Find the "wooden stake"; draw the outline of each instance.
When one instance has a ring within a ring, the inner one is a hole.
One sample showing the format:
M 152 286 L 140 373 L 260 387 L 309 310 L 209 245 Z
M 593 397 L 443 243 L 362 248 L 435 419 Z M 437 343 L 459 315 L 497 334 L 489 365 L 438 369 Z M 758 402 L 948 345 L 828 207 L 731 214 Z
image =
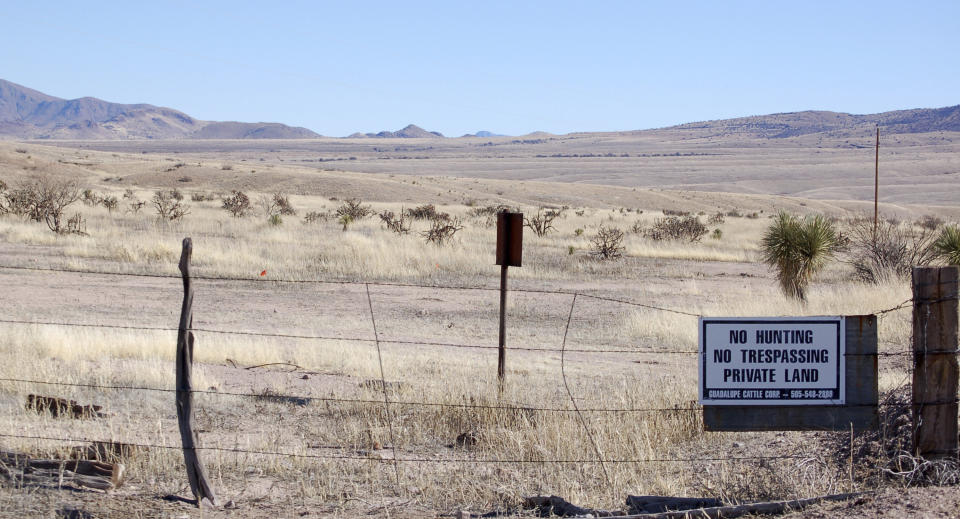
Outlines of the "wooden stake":
M 957 355 L 958 341 L 958 267 L 914 267 L 912 272 L 914 309 L 913 316 L 913 334 L 914 368 L 912 394 L 913 438 L 913 451 L 920 456 L 927 458 L 956 457 L 960 451 L 958 443 L 958 382 L 960 378 Z
M 206 475 L 204 467 L 196 451 L 197 438 L 194 429 L 192 399 L 192 365 L 194 338 L 192 331 L 192 314 L 193 292 L 190 277 L 190 264 L 192 253 L 192 238 L 184 238 L 179 268 L 182 274 L 184 289 L 184 297 L 179 325 L 176 356 L 176 406 L 186 468 L 191 489 L 197 501 L 197 506 L 201 507 L 204 498 L 216 507 L 216 497 Z
M 880 133 L 879 126 L 877 126 L 876 133 L 875 169 L 875 203 L 874 226 L 874 230 L 873 234 L 874 240 L 876 244 L 878 224 L 878 185 L 879 173 L 878 175 L 879 167 L 879 139 Z

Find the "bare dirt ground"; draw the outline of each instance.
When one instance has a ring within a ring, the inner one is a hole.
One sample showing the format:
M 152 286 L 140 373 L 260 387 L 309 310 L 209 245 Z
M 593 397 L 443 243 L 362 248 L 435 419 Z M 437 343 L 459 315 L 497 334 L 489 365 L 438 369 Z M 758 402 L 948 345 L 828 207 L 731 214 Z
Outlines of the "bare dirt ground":
M 200 512 L 182 498 L 189 496 L 179 451 L 143 451 L 130 461 L 130 483 L 110 494 L 26 486 L 0 490 L 0 517 L 404 517 L 449 516 L 470 503 L 488 503 L 473 512 L 516 512 L 523 495 L 559 493 L 582 505 L 610 508 L 635 489 L 779 499 L 772 491 L 846 491 L 833 438 L 811 433 L 703 434 L 697 419 L 611 418 L 600 412 L 586 415 L 603 445 L 622 445 L 610 458 L 807 454 L 822 461 L 772 468 L 779 461 L 751 461 L 743 465 L 642 463 L 614 469 L 618 489 L 594 503 L 584 485 L 604 479 L 596 463 L 580 466 L 445 464 L 439 461 L 517 453 L 532 461 L 594 454 L 574 415 L 556 418 L 544 413 L 435 412 L 398 408 L 392 417 L 383 418 L 374 336 L 382 340 L 383 378 L 397 390 L 393 401 L 443 400 L 448 403 L 499 403 L 494 393 L 497 292 L 364 284 L 281 283 L 266 280 L 199 280 L 194 308 L 199 379 L 207 393 L 197 395 L 202 445 L 299 454 L 301 459 L 225 451 L 208 452 L 218 491 L 231 506 Z M 156 142 L 0 143 L 0 178 L 16 181 L 42 173 L 73 177 L 106 189 L 178 187 L 190 190 L 285 190 L 296 194 L 400 203 L 542 204 L 618 208 L 817 212 L 839 214 L 872 211 L 872 142 L 868 139 L 713 140 L 685 132 L 646 140 L 627 133 L 515 139 Z M 505 402 L 522 406 L 569 406 L 566 384 L 580 406 L 688 405 L 696 399 L 695 357 L 672 350 L 696 350 L 695 340 L 680 332 L 697 321 L 692 316 L 671 316 L 621 303 L 579 297 L 565 347 L 573 349 L 619 348 L 627 353 L 566 352 L 550 351 L 510 350 L 508 380 L 517 382 Z M 517 347 L 555 349 L 562 345 L 571 295 L 527 293 L 521 289 L 571 291 L 677 309 L 732 307 L 777 291 L 771 271 L 756 262 L 629 257 L 611 267 L 586 261 L 583 276 L 513 279 L 508 343 Z M 4 319 L 171 329 L 177 322 L 182 294 L 180 279 L 0 269 L 0 301 Z M 28 378 L 170 388 L 174 332 L 22 329 L 11 323 L 5 330 L 23 344 L 5 372 Z M 883 215 L 913 219 L 929 214 L 949 220 L 960 218 L 960 135 L 891 136 L 881 153 Z M 105 421 L 76 421 L 26 415 L 20 394 L 44 386 L 14 386 L 0 398 L 0 430 L 177 446 L 176 418 L 169 392 L 110 391 Z M 895 488 L 849 502 L 817 506 L 794 517 L 955 517 L 960 496 L 955 488 Z M 0 242 L 0 265 L 67 268 L 76 261 L 62 244 Z M 490 271 L 471 278 L 440 270 L 431 283 L 496 287 L 498 274 L 490 256 Z M 908 365 L 901 359 L 886 356 L 880 363 L 881 379 L 898 388 Z M 871 313 L 900 302 L 865 298 L 846 304 L 846 314 Z M 456 443 L 479 423 L 499 436 L 483 438 L 475 450 Z M 81 264 L 88 270 L 128 270 L 121 260 L 85 257 Z M 322 340 L 225 336 L 211 330 L 327 337 Z M 86 402 L 104 398 L 103 392 L 74 387 L 57 394 Z M 630 335 L 626 321 L 663 321 L 662 330 Z M 826 290 L 849 273 L 833 270 L 813 287 Z M 428 460 L 399 464 L 401 485 L 395 485 L 394 457 Z M 143 226 L 142 233 L 165 237 L 178 231 Z M 17 447 L 49 453 L 50 446 L 38 440 Z M 904 348 L 902 336 L 881 345 L 881 352 Z M 361 458 L 341 461 L 308 458 L 333 453 Z M 666 453 L 650 449 L 672 434 Z M 415 342 L 440 342 L 487 347 L 461 348 Z M 894 313 L 881 327 L 909 319 Z M 366 403 L 320 402 L 332 396 Z

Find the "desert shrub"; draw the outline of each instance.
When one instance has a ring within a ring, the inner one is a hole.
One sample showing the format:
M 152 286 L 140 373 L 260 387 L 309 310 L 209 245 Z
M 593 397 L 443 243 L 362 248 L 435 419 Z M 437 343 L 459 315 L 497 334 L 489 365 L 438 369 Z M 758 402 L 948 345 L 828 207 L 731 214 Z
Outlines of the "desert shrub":
M 479 207 L 472 207 L 467 213 L 468 216 L 475 217 L 485 217 L 496 216 L 498 213 L 511 210 L 512 209 L 508 206 L 500 204 L 498 205 L 490 205 Z
M 846 262 L 852 266 L 858 279 L 867 282 L 877 283 L 894 278 L 907 279 L 910 275 L 912 265 L 928 265 L 937 255 L 932 246 L 936 236 L 933 231 L 924 227 L 915 227 L 886 220 L 878 222 L 875 234 L 873 220 L 861 218 L 852 221 L 846 227 L 843 239 L 846 243 Z
M 539 207 L 536 214 L 528 218 L 524 217 L 524 226 L 529 227 L 537 237 L 545 237 L 549 232 L 557 230 L 551 225 L 554 220 L 562 215 L 562 210 L 552 209 L 547 209 L 543 207 Z
M 433 243 L 440 246 L 450 242 L 456 233 L 463 229 L 460 218 L 452 218 L 450 219 L 435 219 L 431 221 L 431 225 L 428 230 L 420 233 L 428 243 Z
M 136 214 L 140 212 L 145 205 L 145 202 L 137 199 L 135 199 L 129 203 L 129 212 Z
M 221 170 L 228 171 L 233 170 L 233 166 L 228 164 L 225 164 L 221 166 Z
M 136 198 L 134 191 L 132 189 L 126 188 L 122 197 L 122 198 L 126 200 L 127 199 L 135 200 Z
M 391 211 L 385 210 L 379 214 L 382 223 L 384 224 L 385 228 L 398 234 L 408 234 L 410 230 L 410 224 L 407 218 L 407 214 L 402 209 L 398 217 Z
M 7 214 L 9 211 L 9 206 L 7 197 L 8 195 L 8 185 L 4 181 L 0 180 L 0 215 Z
M 711 238 L 715 239 L 717 240 L 722 239 L 723 233 L 721 229 L 717 228 L 711 233 Z
M 342 231 L 347 231 L 348 227 L 353 221 L 353 217 L 348 214 L 343 214 L 339 216 L 338 221 L 342 226 Z
M 75 213 L 72 217 L 68 219 L 62 233 L 65 234 L 72 234 L 87 235 L 85 222 L 79 213 Z
M 806 288 L 812 278 L 836 252 L 838 245 L 837 234 L 831 223 L 821 215 L 810 218 L 799 219 L 785 212 L 780 212 L 764 234 L 760 245 L 764 262 L 776 269 L 778 280 L 785 294 L 805 301 Z
M 942 258 L 945 262 L 951 265 L 960 265 L 960 227 L 951 225 L 943 228 L 934 243 L 933 248 L 938 257 Z
M 676 210 L 668 209 L 663 209 L 662 211 L 665 216 L 681 216 L 679 217 L 688 216 L 691 214 L 689 211 Z
M 373 210 L 371 206 L 367 205 L 363 205 L 361 200 L 353 198 L 344 201 L 342 205 L 338 207 L 335 213 L 338 218 L 345 216 L 350 216 L 350 222 L 363 219 L 373 214 Z
M 406 210 L 407 215 L 415 220 L 434 220 L 440 218 L 440 215 L 446 213 L 439 213 L 433 204 L 426 204 L 415 207 Z
M 578 228 L 574 230 L 574 235 L 577 237 L 579 237 L 583 235 L 584 231 L 584 229 L 580 228 Z
M 97 206 L 102 202 L 103 198 L 91 189 L 84 189 L 82 193 L 81 199 L 84 204 L 90 206 Z
M 268 223 L 272 226 L 278 226 L 282 224 L 283 222 L 282 218 L 280 214 L 271 214 L 268 219 Z
M 233 190 L 230 195 L 222 199 L 222 208 L 228 212 L 233 216 L 238 218 L 248 215 L 252 209 L 249 197 L 241 191 Z
M 189 208 L 181 203 L 183 197 L 181 193 L 175 189 L 167 191 L 156 191 L 151 200 L 153 206 L 157 213 L 159 219 L 165 221 L 179 221 L 189 213 Z M 176 197 L 179 193 L 179 198 Z
M 645 236 L 656 241 L 667 240 L 687 240 L 691 242 L 699 241 L 708 231 L 705 225 L 695 216 L 684 216 L 682 217 L 672 216 L 661 218 L 657 218 L 651 227 L 645 231 Z
M 207 200 L 207 196 L 203 193 L 199 192 L 193 192 L 191 195 L 191 201 L 196 202 L 203 202 Z
M 572 255 L 574 254 L 576 249 L 573 245 L 569 245 L 568 248 L 568 255 Z
M 930 215 L 924 215 L 917 223 L 919 226 L 929 230 L 935 230 L 944 225 L 944 220 L 938 217 Z
M 747 214 L 744 216 L 749 219 L 758 219 L 760 218 L 760 214 L 758 212 L 755 212 Z
M 630 232 L 639 235 L 643 234 L 645 227 L 643 223 L 639 220 L 637 220 L 630 226 Z
M 624 233 L 620 229 L 614 228 L 606 228 L 601 224 L 598 229 L 597 234 L 591 238 L 591 254 L 600 259 L 606 260 L 619 258 L 625 250 L 623 246 Z
M 16 153 L 25 154 L 27 153 L 27 150 L 24 148 L 16 148 L 15 151 Z
M 103 196 L 101 203 L 111 214 L 118 208 L 119 204 L 118 199 L 114 196 Z
M 297 214 L 297 212 L 293 206 L 289 198 L 289 195 L 283 192 L 275 192 L 272 199 L 277 211 L 280 215 L 293 216 Z
M 714 225 L 719 224 L 723 224 L 725 221 L 725 217 L 723 212 L 717 212 L 709 217 L 706 224 Z
M 730 217 L 743 217 L 742 213 L 740 213 L 738 209 L 731 209 L 725 213 L 725 216 Z
M 65 209 L 81 198 L 81 191 L 74 180 L 58 180 L 48 177 L 40 177 L 20 186 L 18 189 L 6 194 L 6 207 L 10 212 L 37 222 L 45 222 L 50 229 L 59 234 L 66 234 L 71 232 L 65 225 L 63 218 Z
M 329 214 L 325 212 L 312 211 L 307 213 L 304 217 L 303 224 L 311 224 L 320 221 L 325 221 L 329 218 Z

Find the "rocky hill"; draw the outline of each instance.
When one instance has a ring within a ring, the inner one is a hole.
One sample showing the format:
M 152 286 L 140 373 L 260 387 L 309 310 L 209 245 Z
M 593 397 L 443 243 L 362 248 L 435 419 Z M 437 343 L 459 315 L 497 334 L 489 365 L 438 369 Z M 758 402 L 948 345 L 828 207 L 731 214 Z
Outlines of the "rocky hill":
M 765 138 L 784 138 L 810 134 L 823 133 L 835 137 L 847 134 L 852 135 L 861 133 L 879 126 L 884 133 L 923 133 L 937 131 L 960 131 L 960 105 L 942 108 L 902 110 L 863 115 L 824 111 L 808 111 L 757 116 L 683 124 L 665 129 L 670 130 L 697 130 L 709 137 L 718 137 L 736 135 Z
M 200 121 L 178 110 L 146 104 L 118 104 L 91 97 L 68 100 L 55 97 L 0 79 L 0 138 L 33 139 L 176 139 L 180 138 L 203 139 L 292 139 L 321 137 L 308 129 L 291 127 L 277 123 L 248 123 Z
M 410 124 L 400 130 L 396 131 L 383 131 L 376 133 L 353 133 L 346 138 L 444 138 L 443 134 L 439 132 L 428 131 L 413 124 Z

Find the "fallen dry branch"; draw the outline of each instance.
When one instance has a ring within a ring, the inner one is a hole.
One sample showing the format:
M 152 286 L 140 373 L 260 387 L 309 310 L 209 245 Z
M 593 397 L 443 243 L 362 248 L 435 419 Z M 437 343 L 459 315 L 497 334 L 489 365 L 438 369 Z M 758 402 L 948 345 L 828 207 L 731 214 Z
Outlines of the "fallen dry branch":
M 662 512 L 658 513 L 645 513 L 617 516 L 620 519 L 725 519 L 757 514 L 780 514 L 795 511 L 827 501 L 845 501 L 866 494 L 865 492 L 857 492 L 816 497 L 803 499 L 735 505 Z
M 106 491 L 115 489 L 122 484 L 125 473 L 124 465 L 119 463 L 108 463 L 91 460 L 72 460 L 34 459 L 17 453 L 0 451 L 0 475 L 17 484 L 38 485 L 58 488 L 66 485 L 81 488 L 89 488 Z
M 89 418 L 101 418 L 106 415 L 100 412 L 103 406 L 95 405 L 80 405 L 76 401 L 53 397 L 30 394 L 27 396 L 26 409 L 30 410 L 34 410 L 40 413 L 49 412 L 52 416 L 57 417 L 63 416 L 65 417 L 82 419 Z
M 621 519 L 724 519 L 753 514 L 780 514 L 805 508 L 823 502 L 848 500 L 868 493 L 858 492 L 815 497 L 803 499 L 722 506 L 710 506 L 720 504 L 719 499 L 707 498 L 690 498 L 659 496 L 627 496 L 628 512 L 590 509 L 574 505 L 559 496 L 536 496 L 524 498 L 524 508 L 531 509 L 540 516 L 583 517 L 607 517 Z

